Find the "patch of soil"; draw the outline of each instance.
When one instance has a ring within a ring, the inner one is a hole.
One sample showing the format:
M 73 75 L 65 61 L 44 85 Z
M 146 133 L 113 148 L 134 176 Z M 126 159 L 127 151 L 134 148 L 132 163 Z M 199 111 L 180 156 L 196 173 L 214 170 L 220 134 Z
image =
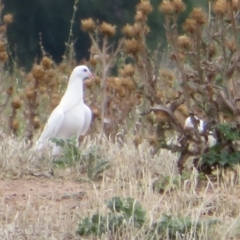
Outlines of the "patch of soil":
M 74 235 L 79 219 L 75 214 L 78 214 L 85 204 L 88 204 L 88 197 L 91 192 L 92 187 L 87 183 L 81 184 L 77 182 L 56 179 L 38 178 L 33 177 L 29 178 L 26 178 L 6 180 L 0 180 L 0 226 L 0 239 L 19 239 L 15 237 L 21 235 L 21 240 L 24 232 L 27 239 L 78 239 Z M 34 233 L 41 232 L 41 230 L 36 231 L 36 228 L 49 228 L 49 233 L 40 233 L 39 237 Z M 15 236 L 16 232 L 21 230 L 21 232 Z M 13 238 L 9 238 L 11 232 Z M 55 230 L 57 234 L 52 233 Z M 8 234 L 5 233 L 7 230 Z

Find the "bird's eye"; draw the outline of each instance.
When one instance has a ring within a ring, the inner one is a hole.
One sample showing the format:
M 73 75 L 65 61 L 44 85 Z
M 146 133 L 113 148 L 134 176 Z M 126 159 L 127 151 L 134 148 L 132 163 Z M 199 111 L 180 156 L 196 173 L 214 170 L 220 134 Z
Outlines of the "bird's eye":
M 82 71 L 87 72 L 87 69 L 85 69 Z

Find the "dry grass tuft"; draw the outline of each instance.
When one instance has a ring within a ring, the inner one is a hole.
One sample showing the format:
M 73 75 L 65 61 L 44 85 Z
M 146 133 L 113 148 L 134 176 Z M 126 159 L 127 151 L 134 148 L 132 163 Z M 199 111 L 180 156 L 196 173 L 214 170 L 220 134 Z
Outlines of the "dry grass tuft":
M 75 233 L 77 226 L 81 219 L 97 212 L 104 214 L 106 210 L 105 201 L 115 196 L 124 197 L 131 197 L 139 201 L 147 211 L 147 221 L 153 221 L 157 219 L 163 214 L 169 214 L 175 217 L 190 218 L 194 221 L 216 219 L 221 222 L 211 228 L 203 225 L 200 234 L 200 239 L 239 239 L 239 221 L 238 217 L 240 212 L 239 195 L 240 185 L 239 170 L 223 172 L 221 179 L 215 179 L 202 178 L 195 170 L 188 172 L 186 176 L 176 183 L 176 179 L 180 177 L 177 173 L 176 164 L 177 157 L 165 150 L 152 157 L 151 146 L 144 140 L 136 149 L 131 137 L 126 136 L 123 143 L 111 143 L 107 139 L 97 138 L 93 140 L 86 138 L 82 144 L 83 154 L 91 150 L 92 146 L 98 146 L 98 153 L 111 163 L 110 169 L 104 171 L 101 178 L 95 182 L 87 181 L 86 174 L 78 163 L 66 168 L 58 168 L 53 163 L 46 152 L 45 159 L 31 149 L 20 139 L 6 137 L 2 139 L 0 166 L 1 175 L 0 188 L 0 210 L 1 214 L 0 221 L 0 235 L 2 239 L 14 238 L 19 239 L 26 237 L 32 239 L 79 239 Z M 170 181 L 161 186 L 163 190 L 160 194 L 157 189 L 153 190 L 153 184 L 157 181 L 161 182 L 168 177 Z M 134 232 L 124 232 L 124 240 L 134 237 Z M 49 174 L 53 168 L 53 175 Z M 141 239 L 145 237 L 140 233 Z M 106 238 L 111 237 L 106 234 Z

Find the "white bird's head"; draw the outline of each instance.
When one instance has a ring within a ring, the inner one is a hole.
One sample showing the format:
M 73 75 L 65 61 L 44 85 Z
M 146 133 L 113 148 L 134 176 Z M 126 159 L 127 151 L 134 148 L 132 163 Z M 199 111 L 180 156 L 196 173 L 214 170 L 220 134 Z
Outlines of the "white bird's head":
M 88 68 L 88 67 L 84 65 L 80 65 L 80 66 L 75 67 L 72 72 L 70 78 L 69 83 L 81 80 L 82 81 L 83 81 L 88 78 L 93 78 L 93 75 L 92 74 Z

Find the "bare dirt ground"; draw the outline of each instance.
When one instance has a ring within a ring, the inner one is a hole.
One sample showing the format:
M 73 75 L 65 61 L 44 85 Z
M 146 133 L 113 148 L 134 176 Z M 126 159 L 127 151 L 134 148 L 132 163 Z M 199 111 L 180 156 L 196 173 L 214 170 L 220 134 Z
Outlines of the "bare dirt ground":
M 53 239 L 77 239 L 69 232 L 73 232 L 72 226 L 71 222 L 76 221 L 75 226 L 77 228 L 79 210 L 81 209 L 88 200 L 89 189 L 87 183 L 81 184 L 76 182 L 56 179 L 37 178 L 31 177 L 32 178 L 3 180 L 0 181 L 0 219 L 2 227 L 0 230 L 0 239 L 47 239 L 52 234 L 52 231 L 57 232 Z

